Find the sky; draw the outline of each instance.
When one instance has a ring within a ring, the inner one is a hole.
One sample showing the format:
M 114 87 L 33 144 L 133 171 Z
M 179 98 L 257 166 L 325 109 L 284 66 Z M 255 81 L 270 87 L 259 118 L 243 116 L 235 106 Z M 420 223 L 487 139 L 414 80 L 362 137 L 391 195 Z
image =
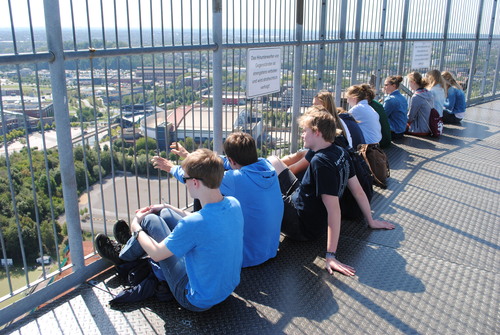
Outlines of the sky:
M 155 27 L 160 27 L 163 13 L 163 21 L 169 23 L 174 22 L 174 27 L 179 29 L 184 19 L 184 25 L 191 25 L 197 28 L 200 24 L 207 26 L 207 6 L 211 6 L 211 0 L 195 0 L 189 1 L 173 0 L 174 7 L 172 16 L 171 4 L 170 0 L 96 0 L 59 0 L 60 13 L 68 13 L 68 15 L 61 15 L 61 22 L 63 29 L 72 27 L 71 5 L 73 5 L 74 23 L 77 28 L 87 28 L 89 21 L 91 27 L 102 27 L 102 17 L 104 17 L 104 26 L 111 29 L 115 27 L 115 2 L 117 7 L 116 14 L 116 21 L 119 28 L 125 28 L 129 25 L 134 28 L 138 28 L 141 23 L 143 27 L 150 27 L 152 20 Z M 15 27 L 29 27 L 28 2 L 31 10 L 31 19 L 34 27 L 45 27 L 43 0 L 0 0 L 0 28 L 10 28 L 9 1 Z M 204 17 L 198 16 L 201 1 L 201 6 Z M 129 15 L 127 20 L 127 3 Z M 163 1 L 163 11 L 160 6 Z
M 211 26 L 212 0 L 59 0 L 62 28 L 72 28 L 72 17 L 77 28 L 87 28 L 89 22 L 91 28 L 102 28 L 102 17 L 104 17 L 104 28 L 115 29 L 115 3 L 117 28 L 137 28 L 141 25 L 145 30 L 149 27 L 161 28 L 161 22 L 164 22 L 164 29 L 187 27 L 194 28 Z M 296 0 L 222 0 L 223 12 L 223 20 L 230 28 L 261 27 L 272 27 L 276 29 L 289 29 L 295 25 L 293 7 Z M 444 16 L 447 0 L 411 0 L 407 28 L 409 32 L 433 32 L 442 31 L 444 24 Z M 45 27 L 43 0 L 0 0 L 0 28 L 10 28 L 9 3 L 15 27 L 29 27 L 28 2 L 31 8 L 33 27 Z M 479 0 L 452 0 L 450 19 L 450 31 L 464 31 L 474 34 L 476 27 L 475 20 L 479 6 Z M 346 13 L 340 13 L 340 0 L 332 0 L 328 2 L 329 29 L 338 27 L 341 15 L 346 15 L 346 29 L 353 31 L 356 23 L 355 17 L 357 0 L 349 0 Z M 363 0 L 361 27 L 362 31 L 380 31 L 381 15 L 373 15 L 373 13 L 382 13 L 382 0 Z M 404 0 L 387 0 L 387 15 L 386 30 L 401 31 Z M 304 13 L 313 28 L 318 26 L 320 16 L 321 0 L 305 0 Z M 483 11 L 484 33 L 488 33 L 489 24 L 492 18 L 491 11 L 494 0 L 485 0 Z M 71 4 L 73 4 L 73 15 L 71 15 Z M 56 0 L 46 0 L 51 3 Z M 495 27 L 500 27 L 498 21 Z M 254 17 L 251 13 L 258 13 Z

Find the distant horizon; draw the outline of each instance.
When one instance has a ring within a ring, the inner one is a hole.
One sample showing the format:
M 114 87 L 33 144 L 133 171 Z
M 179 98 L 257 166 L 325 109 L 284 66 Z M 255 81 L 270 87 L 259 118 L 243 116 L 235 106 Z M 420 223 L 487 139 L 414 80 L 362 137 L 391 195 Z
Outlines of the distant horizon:
M 161 1 L 117 1 L 88 0 L 84 1 L 58 1 L 62 29 L 70 29 L 74 26 L 78 29 L 96 29 L 100 30 L 119 29 L 146 30 L 157 29 L 171 30 L 184 29 L 190 30 L 209 29 L 212 24 L 213 14 L 211 1 L 202 2 L 181 0 Z M 222 19 L 226 28 L 235 29 L 287 31 L 295 29 L 295 0 L 284 1 L 288 16 L 281 12 L 281 6 L 266 5 L 252 1 L 233 1 L 223 2 Z M 10 29 L 11 23 L 18 29 L 32 27 L 36 29 L 45 27 L 44 4 L 43 0 L 19 1 L 0 1 L 0 12 L 6 14 L 4 20 L 0 20 L 0 29 Z M 444 31 L 444 2 L 433 2 L 433 0 L 421 0 L 410 3 L 407 31 L 412 34 L 425 34 Z M 381 27 L 383 10 L 387 10 L 385 28 L 390 27 L 395 31 L 401 31 L 403 22 L 397 12 L 403 8 L 395 4 L 383 8 L 383 0 L 371 0 L 367 5 L 371 12 L 379 15 L 362 16 L 372 22 L 363 25 L 363 31 L 375 32 Z M 304 8 L 304 31 L 314 31 L 319 29 L 318 21 L 322 7 L 309 4 Z M 473 2 L 462 0 L 455 0 L 450 9 L 450 17 L 460 17 L 465 14 L 469 15 L 479 10 L 479 6 Z M 342 22 L 338 3 L 328 3 L 328 27 L 339 27 Z M 344 28 L 348 31 L 355 31 L 356 20 L 351 16 L 356 10 L 356 0 L 348 3 L 347 13 L 341 13 L 348 16 Z M 466 26 L 453 24 L 449 33 L 454 34 L 457 27 L 468 28 L 468 33 L 475 33 L 475 26 L 471 25 Z M 426 13 L 425 17 L 416 18 L 411 15 L 414 11 Z

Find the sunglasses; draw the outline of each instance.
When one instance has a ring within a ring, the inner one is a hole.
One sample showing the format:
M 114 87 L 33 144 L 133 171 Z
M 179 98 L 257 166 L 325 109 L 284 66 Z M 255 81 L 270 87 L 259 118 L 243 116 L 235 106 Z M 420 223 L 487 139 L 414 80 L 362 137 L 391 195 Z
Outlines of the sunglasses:
M 182 177 L 184 183 L 186 183 L 186 181 L 192 179 L 196 179 L 202 181 L 204 180 L 202 178 L 192 177 Z

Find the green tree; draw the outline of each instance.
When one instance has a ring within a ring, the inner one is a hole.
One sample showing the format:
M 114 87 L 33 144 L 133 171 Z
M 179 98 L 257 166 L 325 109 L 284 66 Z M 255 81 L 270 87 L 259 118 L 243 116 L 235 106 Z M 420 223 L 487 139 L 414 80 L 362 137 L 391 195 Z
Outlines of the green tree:
M 44 221 L 41 225 L 41 232 L 42 242 L 46 253 L 47 253 L 54 257 L 56 256 L 56 245 L 59 245 L 62 241 L 63 237 L 61 234 L 62 230 L 60 225 L 56 221 L 55 225 L 56 235 L 57 240 L 54 239 L 54 230 L 53 226 L 50 221 Z
M 104 175 L 106 175 L 110 173 L 111 171 L 111 155 L 110 151 L 106 150 L 102 151 L 100 156 L 101 160 L 101 166 L 104 170 Z
M 51 182 L 48 182 L 47 175 L 45 174 L 41 174 L 38 180 L 37 186 L 39 190 L 43 191 L 47 195 L 49 191 L 49 183 L 50 185 L 50 189 L 52 192 L 56 189 L 57 185 L 55 179 L 49 173 L 49 181 Z
M 86 175 L 86 170 L 84 165 L 83 162 L 79 161 L 75 161 L 75 171 L 77 186 L 78 191 L 82 191 L 86 189 L 86 178 L 85 173 Z
M 150 137 L 147 138 L 147 142 L 145 137 L 140 137 L 136 142 L 136 149 L 137 151 L 142 150 L 146 150 L 146 142 L 147 144 L 147 150 L 156 149 L 157 145 L 157 144 L 156 140 Z

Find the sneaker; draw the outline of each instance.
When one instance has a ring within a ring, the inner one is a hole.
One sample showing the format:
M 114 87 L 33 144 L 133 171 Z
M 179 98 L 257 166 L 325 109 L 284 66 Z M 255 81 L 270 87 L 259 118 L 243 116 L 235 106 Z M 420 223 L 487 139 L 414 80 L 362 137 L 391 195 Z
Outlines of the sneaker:
M 123 245 L 125 245 L 132 235 L 131 234 L 129 226 L 124 220 L 118 220 L 114 225 L 113 230 L 113 234 L 117 242 Z
M 116 265 L 121 265 L 124 261 L 119 258 L 119 254 L 121 250 L 121 246 L 115 241 L 110 240 L 106 235 L 102 234 L 98 234 L 95 239 L 95 246 L 96 250 L 101 257 L 110 261 Z

